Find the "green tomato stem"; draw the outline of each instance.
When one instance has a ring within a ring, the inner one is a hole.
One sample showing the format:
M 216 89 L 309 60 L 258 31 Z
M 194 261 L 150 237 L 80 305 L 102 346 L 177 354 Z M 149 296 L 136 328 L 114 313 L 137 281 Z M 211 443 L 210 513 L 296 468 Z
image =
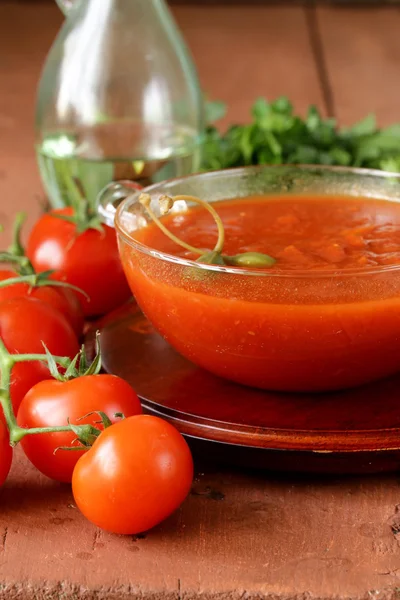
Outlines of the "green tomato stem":
M 67 288 L 83 295 L 87 300 L 91 300 L 89 296 L 84 290 L 67 282 L 51 279 L 47 276 L 55 271 L 45 273 L 34 273 L 6 279 L 0 282 L 0 288 L 4 288 L 14 284 L 23 283 L 28 284 L 31 288 L 38 287 L 42 287 L 46 286 Z
M 0 389 L 0 403 L 2 407 L 7 426 L 9 432 L 10 444 L 14 446 L 18 443 L 27 435 L 46 433 L 68 432 L 72 432 L 76 433 L 76 430 L 82 428 L 82 433 L 86 432 L 85 426 L 75 426 L 74 431 L 71 425 L 54 427 L 38 428 L 32 428 L 28 429 L 20 427 L 17 423 L 9 393 L 4 389 Z
M 17 265 L 18 272 L 22 275 L 33 275 L 34 271 L 33 267 L 29 259 L 25 256 L 19 256 L 6 252 L 0 252 L 0 262 L 13 263 Z
M 90 424 L 77 425 L 68 423 L 68 425 L 60 426 L 37 428 L 23 428 L 18 425 L 13 408 L 10 393 L 10 380 L 12 368 L 16 363 L 39 360 L 49 363 L 49 356 L 54 365 L 57 363 L 67 368 L 71 364 L 71 360 L 67 357 L 53 357 L 46 354 L 10 354 L 1 338 L 0 339 L 0 373 L 1 377 L 0 400 L 9 433 L 10 445 L 14 446 L 20 442 L 26 435 L 69 432 L 74 433 L 77 438 L 82 444 L 82 450 L 92 445 L 101 431 L 97 428 Z M 100 413 L 104 427 L 110 426 L 111 421 L 102 413 Z M 81 449 L 71 445 L 71 450 Z M 98 358 L 97 365 L 100 359 L 99 348 L 98 349 Z M 96 342 L 98 347 L 98 336 Z
M 0 288 L 8 287 L 9 286 L 15 284 L 21 283 L 25 283 L 31 287 L 35 287 L 37 283 L 37 275 L 35 274 L 31 274 L 29 275 L 25 275 L 21 276 L 13 277 L 0 281 Z
M 99 231 L 103 231 L 102 225 L 96 210 L 96 206 L 91 206 L 86 196 L 84 186 L 79 178 L 74 177 L 70 166 L 65 162 L 64 166 L 58 165 L 58 170 L 65 186 L 68 200 L 67 205 L 71 206 L 73 213 L 72 215 L 65 215 L 56 213 L 52 213 L 53 217 L 68 221 L 74 224 L 78 235 L 89 229 L 94 229 Z
M 1 383 L 2 389 L 8 389 L 4 384 L 4 379 L 7 374 L 8 369 L 8 380 L 10 375 L 11 370 L 15 363 L 40 360 L 38 361 L 48 362 L 48 358 L 46 354 L 33 353 L 27 354 L 10 354 L 0 336 L 0 361 Z M 68 357 L 53 356 L 54 361 L 64 367 L 67 367 L 71 361 Z
M 0 366 L 1 388 L 7 393 L 9 393 L 11 372 L 14 362 L 4 343 L 0 337 Z
M 15 415 L 13 409 L 12 404 L 9 393 L 5 389 L 0 389 L 0 403 L 2 407 L 7 426 L 9 430 L 10 434 L 10 442 L 11 440 L 11 432 L 20 427 L 17 424 Z
M 19 257 L 25 257 L 25 252 L 21 242 L 21 230 L 24 222 L 26 218 L 26 214 L 22 212 L 18 212 L 16 216 L 14 221 L 13 228 L 13 240 L 11 245 L 9 246 L 8 251 L 11 255 Z
M 18 443 L 27 435 L 32 435 L 48 433 L 52 433 L 73 432 L 71 425 L 37 428 L 29 428 L 31 429 L 22 428 L 17 425 L 10 430 L 10 441 L 12 445 L 16 445 Z
M 1 379 L 0 400 L 10 437 L 10 443 L 13 447 L 26 435 L 45 433 L 53 433 L 70 431 L 83 437 L 88 435 L 88 430 L 91 426 L 84 425 L 80 426 L 73 426 L 69 425 L 65 426 L 44 428 L 33 428 L 29 429 L 21 428 L 17 423 L 10 396 L 10 381 L 12 368 L 17 363 L 40 360 L 41 361 L 48 362 L 47 354 L 10 354 L 1 338 L 0 339 L 0 369 Z M 70 363 L 69 357 L 53 357 L 54 361 L 65 367 Z M 93 433 L 91 429 L 89 433 Z
M 94 440 L 100 432 L 99 430 L 90 425 L 72 425 L 37 428 L 23 428 L 19 426 L 16 420 L 9 394 L 5 390 L 1 389 L 0 392 L 0 403 L 3 409 L 4 414 L 9 432 L 10 445 L 14 446 L 20 442 L 26 435 L 33 435 L 49 433 L 58 433 L 69 432 L 73 433 L 79 438 L 86 440 L 91 439 L 89 436 Z M 72 445 L 71 449 L 76 449 Z M 84 446 L 82 446 L 82 450 L 84 450 Z
M 17 355 L 10 355 L 12 363 L 26 362 L 31 361 L 38 361 L 47 362 L 48 358 L 46 354 L 19 354 Z M 67 357 L 54 356 L 54 361 L 63 367 L 68 367 L 69 364 L 71 360 Z

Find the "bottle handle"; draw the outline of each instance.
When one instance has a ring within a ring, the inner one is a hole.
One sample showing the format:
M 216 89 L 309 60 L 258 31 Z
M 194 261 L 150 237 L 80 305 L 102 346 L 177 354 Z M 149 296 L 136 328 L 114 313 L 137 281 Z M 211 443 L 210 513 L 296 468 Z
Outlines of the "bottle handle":
M 114 220 L 116 211 L 120 203 L 128 197 L 142 190 L 143 186 L 135 182 L 128 180 L 119 180 L 121 181 L 112 182 L 102 189 L 97 197 L 98 213 L 104 223 L 110 227 L 114 227 Z

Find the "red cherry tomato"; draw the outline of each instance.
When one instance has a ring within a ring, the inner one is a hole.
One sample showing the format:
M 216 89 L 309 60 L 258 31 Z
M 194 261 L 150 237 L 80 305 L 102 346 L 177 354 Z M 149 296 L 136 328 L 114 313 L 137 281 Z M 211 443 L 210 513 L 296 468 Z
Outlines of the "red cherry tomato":
M 90 450 L 80 458 L 73 473 L 72 486 L 75 502 L 86 518 L 98 526 L 113 533 L 134 534 L 150 529 L 162 521 L 178 508 L 189 492 L 193 477 L 193 464 L 191 454 L 186 442 L 180 433 L 170 424 L 156 417 L 145 415 L 140 415 L 123 420 L 103 431 Z
M 121 420 L 114 414 L 123 413 L 126 417 L 142 413 L 140 402 L 135 392 L 125 380 L 113 375 L 104 374 L 84 376 L 65 382 L 53 380 L 43 381 L 31 389 L 23 399 L 18 412 L 18 424 L 22 427 L 52 427 L 67 424 L 68 418 L 72 424 L 97 423 L 101 419 L 97 413 L 78 421 L 83 416 L 94 411 L 103 411 L 113 423 Z M 75 465 L 85 450 L 80 451 L 55 450 L 61 446 L 71 446 L 76 435 L 71 432 L 46 434 L 28 435 L 20 442 L 30 461 L 44 474 L 53 479 L 64 482 L 70 482 Z M 95 427 L 102 427 L 98 423 Z
M 35 298 L 25 297 L 17 297 L 0 303 L 0 336 L 9 352 L 14 353 L 37 353 L 44 354 L 43 342 L 53 355 L 74 357 L 79 350 L 79 345 L 75 334 L 70 325 L 61 313 L 51 306 Z M 21 401 L 32 385 L 44 379 L 51 378 L 48 369 L 44 363 L 37 361 L 16 364 L 13 368 L 11 376 L 11 398 L 16 412 Z
M 57 214 L 72 216 L 72 208 L 68 208 L 51 211 L 40 218 L 34 226 L 29 238 L 27 248 L 27 255 L 31 261 L 36 271 L 56 270 L 58 279 L 67 281 L 85 291 L 91 299 L 87 301 L 84 297 L 78 298 L 81 302 L 86 316 L 96 316 L 104 314 L 116 308 L 125 302 L 131 295 L 120 261 L 115 231 L 104 224 L 102 232 L 93 229 L 89 229 L 78 235 L 75 224 L 53 216 Z
M 82 334 L 84 325 L 84 316 L 82 306 L 76 293 L 72 289 L 56 287 L 49 285 L 32 289 L 30 295 L 47 303 L 56 308 L 59 312 L 63 314 L 67 321 L 69 322 L 78 338 L 80 338 Z
M 0 418 L 0 485 L 2 485 L 6 479 L 10 470 L 11 464 L 12 462 L 13 452 L 9 442 L 9 436 L 8 431 L 4 422 Z
M 29 296 L 43 301 L 60 311 L 69 322 L 78 337 L 82 334 L 84 322 L 83 310 L 76 294 L 72 289 L 57 287 L 49 285 L 49 286 L 30 287 L 27 283 L 15 283 L 0 289 L 0 301 L 17 297 Z M 20 276 L 16 272 L 7 270 L 0 270 L 0 281 Z
M 14 412 L 18 411 L 21 402 L 27 392 L 34 386 L 45 379 L 49 379 L 51 376 L 45 365 L 34 361 L 15 365 L 12 372 L 10 391 Z M 40 352 L 44 351 L 43 346 Z
M 17 296 L 24 296 L 28 294 L 29 288 L 28 284 L 22 283 L 15 284 L 0 288 L 0 301 L 11 299 Z M 0 281 L 3 281 L 12 278 L 18 277 L 20 275 L 15 271 L 4 269 L 0 269 Z

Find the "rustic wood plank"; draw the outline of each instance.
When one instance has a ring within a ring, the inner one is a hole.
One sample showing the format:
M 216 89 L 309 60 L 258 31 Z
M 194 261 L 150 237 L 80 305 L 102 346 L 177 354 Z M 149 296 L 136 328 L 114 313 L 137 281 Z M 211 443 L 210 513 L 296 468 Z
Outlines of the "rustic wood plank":
M 396 507 L 400 500 L 398 477 L 333 480 L 299 479 L 208 468 L 196 480 L 191 496 L 174 516 L 144 537 L 117 537 L 97 531 L 74 508 L 69 487 L 58 485 L 37 474 L 18 451 L 10 477 L 0 494 L 0 599 L 45 600 L 102 600 L 191 598 L 216 599 L 262 598 L 288 600 L 307 597 L 325 599 L 339 598 L 393 600 L 400 582 L 400 556 Z M 225 98 L 232 107 L 231 119 L 245 119 L 249 105 L 257 94 L 276 95 L 287 92 L 301 111 L 310 102 L 322 103 L 304 27 L 305 13 L 296 6 L 295 13 L 275 6 L 244 9 L 192 8 L 175 9 L 197 60 L 203 84 L 212 96 Z M 48 3 L 9 3 L 0 3 L 0 176 L 1 220 L 7 217 L 7 239 L 11 215 L 17 209 L 29 210 L 32 219 L 37 211 L 36 198 L 41 192 L 33 151 L 33 107 L 35 86 L 42 60 L 62 19 L 56 7 Z
M 0 222 L 7 226 L 17 211 L 23 210 L 29 212 L 29 223 L 32 223 L 39 210 L 39 200 L 43 194 L 38 174 L 34 152 L 34 115 L 36 88 L 42 63 L 62 20 L 61 13 L 53 4 L 41 3 L 20 5 L 8 2 L 0 2 Z M 2 237 L 2 248 L 9 240 L 9 229 Z
M 375 112 L 381 125 L 389 124 L 400 120 L 399 100 L 400 96 L 400 44 L 399 40 L 400 22 L 400 12 L 398 7 L 387 6 L 377 10 L 370 7 L 350 7 L 318 6 L 317 11 L 318 20 L 328 73 L 333 92 L 333 101 L 336 115 L 343 124 L 349 124 L 371 112 Z
M 314 103 L 324 109 L 324 103 L 309 39 L 305 10 L 300 6 L 279 6 L 271 5 L 241 7 L 240 6 L 217 6 L 197 7 L 174 6 L 174 13 L 184 33 L 195 60 L 203 88 L 210 98 L 225 100 L 229 106 L 229 116 L 220 123 L 222 127 L 228 123 L 248 121 L 250 107 L 256 98 L 263 95 L 271 99 L 284 94 L 294 101 L 297 110 L 304 113 L 310 103 Z
M 196 478 L 192 494 L 177 513 L 161 525 L 143 536 L 116 536 L 101 532 L 90 525 L 74 506 L 69 487 L 56 484 L 39 475 L 18 455 L 11 476 L 0 494 L 0 600 L 16 597 L 21 600 L 57 600 L 61 598 L 79 600 L 124 600 L 128 598 L 169 599 L 193 598 L 238 600 L 242 598 L 292 600 L 307 595 L 311 598 L 327 599 L 339 598 L 388 600 L 396 598 L 400 560 L 397 529 L 399 516 L 395 513 L 400 494 L 397 477 L 361 479 L 327 480 L 287 478 L 208 469 Z

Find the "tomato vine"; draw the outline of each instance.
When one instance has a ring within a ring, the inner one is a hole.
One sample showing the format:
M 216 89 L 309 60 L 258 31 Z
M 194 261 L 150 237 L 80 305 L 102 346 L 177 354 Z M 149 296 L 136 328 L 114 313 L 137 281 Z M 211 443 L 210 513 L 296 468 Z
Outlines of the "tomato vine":
M 57 369 L 57 365 L 66 369 L 66 373 L 72 376 L 76 376 L 88 374 L 95 374 L 101 368 L 101 357 L 97 338 L 97 350 L 96 357 L 93 362 L 88 368 L 86 372 L 79 373 L 76 368 L 76 364 L 84 353 L 83 347 L 80 352 L 72 361 L 68 357 L 52 356 L 47 350 L 42 354 L 11 354 L 7 349 L 0 337 L 0 368 L 1 378 L 0 401 L 7 427 L 9 431 L 10 441 L 11 446 L 14 446 L 18 443 L 27 435 L 41 434 L 46 433 L 71 432 L 75 434 L 83 446 L 90 446 L 96 438 L 102 431 L 89 424 L 79 425 L 68 424 L 64 426 L 48 427 L 22 428 L 18 425 L 11 400 L 10 391 L 10 384 L 11 372 L 15 364 L 23 362 L 36 361 L 42 361 L 47 363 L 53 375 Z M 82 362 L 86 365 L 86 361 Z

